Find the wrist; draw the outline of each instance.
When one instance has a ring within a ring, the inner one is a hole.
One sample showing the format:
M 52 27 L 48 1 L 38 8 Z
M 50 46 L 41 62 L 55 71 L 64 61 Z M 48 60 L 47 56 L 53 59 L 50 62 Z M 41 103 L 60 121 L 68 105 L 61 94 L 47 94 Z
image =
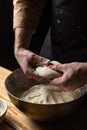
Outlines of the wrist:
M 29 46 L 33 33 L 33 29 L 21 28 L 16 28 L 15 31 L 15 37 L 14 50 L 15 54 L 16 53 L 22 50 L 23 51 L 24 50 L 28 50 Z

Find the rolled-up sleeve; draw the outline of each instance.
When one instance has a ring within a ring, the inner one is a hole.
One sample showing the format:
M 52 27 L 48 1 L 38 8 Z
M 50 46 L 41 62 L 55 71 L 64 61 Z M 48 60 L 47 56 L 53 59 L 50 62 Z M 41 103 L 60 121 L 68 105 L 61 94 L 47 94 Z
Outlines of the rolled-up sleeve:
M 44 7 L 48 0 L 13 0 L 13 27 L 14 29 L 18 27 L 26 27 L 36 29 L 37 26 L 40 19 L 41 14 Z

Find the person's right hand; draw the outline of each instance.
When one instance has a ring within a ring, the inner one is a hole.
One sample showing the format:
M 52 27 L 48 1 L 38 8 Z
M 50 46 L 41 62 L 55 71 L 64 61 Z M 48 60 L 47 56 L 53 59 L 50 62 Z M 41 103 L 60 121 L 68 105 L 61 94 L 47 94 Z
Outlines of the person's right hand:
M 86 77 L 87 71 L 87 63 L 85 62 L 71 62 L 73 63 L 69 63 L 61 64 L 53 65 L 49 66 L 52 67 L 50 68 L 58 72 L 61 72 L 61 76 L 59 77 L 57 77 L 50 81 L 51 84 L 54 85 L 58 86 L 59 87 L 65 91 L 72 91 L 85 85 L 86 83 L 87 85 L 87 75 Z
M 37 64 L 40 65 L 46 65 L 51 61 L 34 53 L 28 50 L 23 49 L 19 49 L 15 54 L 15 56 L 19 64 L 25 75 L 26 76 L 29 78 L 33 78 L 31 77 L 36 78 L 41 78 L 39 76 L 35 75 L 35 73 L 34 72 L 37 65 Z

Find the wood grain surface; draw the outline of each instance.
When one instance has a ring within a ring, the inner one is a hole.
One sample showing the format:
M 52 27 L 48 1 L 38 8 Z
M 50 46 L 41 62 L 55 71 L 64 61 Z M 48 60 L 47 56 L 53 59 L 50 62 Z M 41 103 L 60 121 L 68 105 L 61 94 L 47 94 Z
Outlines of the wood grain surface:
M 85 105 L 81 106 L 78 110 L 69 117 L 68 116 L 65 120 L 55 121 L 57 122 L 45 123 L 39 122 L 32 120 L 23 113 L 16 108 L 10 100 L 8 95 L 6 91 L 4 86 L 4 82 L 7 76 L 11 73 L 12 73 L 12 72 L 2 67 L 0 67 L 0 98 L 4 98 L 2 99 L 6 100 L 8 107 L 7 113 L 6 114 L 5 121 L 12 126 L 17 130 L 87 130 L 87 107 Z M 0 130 L 11 130 L 9 126 L 8 128 L 6 124 L 4 121 L 0 124 Z

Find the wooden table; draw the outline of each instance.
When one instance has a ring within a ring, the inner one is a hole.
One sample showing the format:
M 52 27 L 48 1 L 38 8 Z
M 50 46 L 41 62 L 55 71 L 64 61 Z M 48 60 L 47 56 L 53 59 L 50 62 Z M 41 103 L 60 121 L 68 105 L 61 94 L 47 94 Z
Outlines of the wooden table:
M 5 119 L 0 125 L 0 130 L 87 130 L 87 104 L 85 103 L 86 99 L 84 102 L 82 105 L 83 106 L 80 106 L 78 110 L 70 116 L 68 117 L 64 120 L 58 121 L 51 123 L 43 123 L 32 120 L 23 113 L 16 108 L 13 104 L 9 98 L 4 86 L 4 82 L 7 76 L 11 73 L 12 73 L 11 71 L 6 69 L 2 67 L 0 67 L 0 98 L 2 98 L 7 101 L 8 108 Z

